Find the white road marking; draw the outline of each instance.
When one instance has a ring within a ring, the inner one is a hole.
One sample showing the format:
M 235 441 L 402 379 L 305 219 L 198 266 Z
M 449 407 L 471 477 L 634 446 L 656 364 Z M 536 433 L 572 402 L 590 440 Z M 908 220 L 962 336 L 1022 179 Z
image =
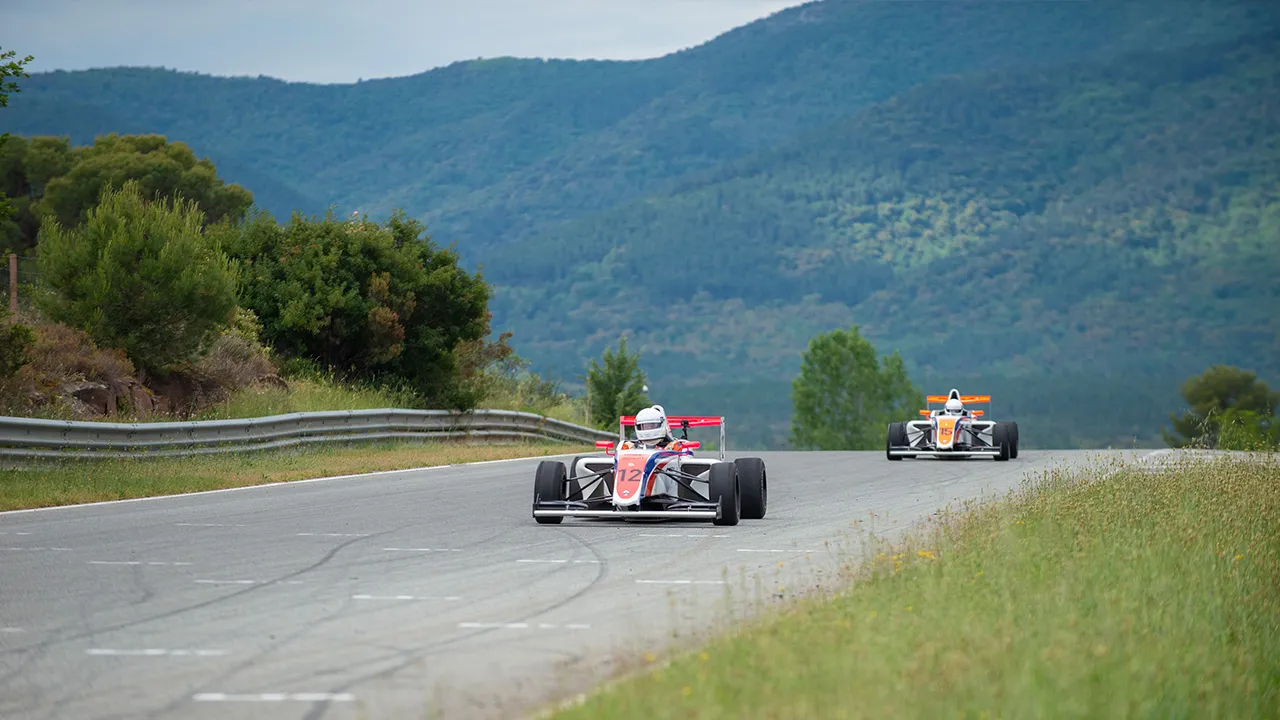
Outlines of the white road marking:
M 182 527 L 246 527 L 246 525 L 242 524 L 210 523 L 175 523 L 175 526 Z
M 0 550 L 13 551 L 68 551 L 72 548 L 62 547 L 27 546 L 29 547 L 8 547 L 0 548 Z
M 692 584 L 719 585 L 727 584 L 727 581 L 693 580 L 636 580 L 636 583 L 645 584 L 673 584 L 688 585 Z
M 26 631 L 22 628 L 14 627 L 0 627 L 0 634 L 13 634 L 22 633 Z
M 0 531 L 0 536 L 14 535 L 17 536 L 27 536 L 32 534 L 30 532 L 16 531 L 12 532 L 6 531 Z
M 573 630 L 590 629 L 590 624 L 572 623 L 560 625 L 545 623 L 532 624 L 523 622 L 506 623 L 494 622 L 459 622 L 458 627 L 464 629 L 569 629 Z
M 267 584 L 273 581 L 249 580 L 224 580 L 202 579 L 198 579 L 193 582 L 200 584 L 211 584 L 216 585 L 223 584 L 244 585 Z M 282 581 L 274 584 L 297 585 L 302 584 L 302 581 Z
M 451 601 L 461 600 L 460 596 L 425 596 L 403 595 L 395 595 L 379 596 L 364 594 L 352 595 L 352 599 L 361 600 L 428 600 Z
M 175 650 L 157 649 L 126 649 L 92 648 L 85 650 L 86 654 L 96 656 L 136 656 L 157 657 L 161 656 L 176 657 L 188 656 L 203 657 L 221 656 L 228 654 L 223 650 L 209 650 L 201 649 L 193 650 L 179 649 Z
M 383 551 L 396 552 L 424 552 L 428 553 L 433 552 L 461 552 L 461 549 L 421 548 L 407 548 L 387 547 L 382 549 Z
M 361 533 L 296 533 L 296 536 L 303 537 L 369 537 L 371 534 Z
M 520 559 L 515 562 L 522 563 L 535 563 L 558 564 L 599 564 L 600 560 L 580 560 L 554 559 Z
M 193 564 L 189 562 L 135 561 L 88 561 L 88 564 L 97 565 L 120 565 L 135 566 L 139 565 L 158 566 L 189 566 Z
M 770 553 L 807 553 L 820 552 L 816 550 L 802 549 L 758 549 L 738 548 L 737 552 Z
M 725 538 L 730 536 L 727 534 L 694 534 L 672 533 L 639 533 L 638 537 L 656 537 L 679 538 Z
M 0 511 L 0 516 L 12 514 L 54 511 L 114 504 L 144 502 L 213 494 L 257 490 L 279 491 L 283 488 L 287 488 L 320 482 L 422 472 L 532 460 L 542 460 L 571 457 L 575 453 L 561 453 L 563 454 L 533 456 L 447 465 L 432 466 L 315 478 L 287 482 L 244 486 L 212 490 L 105 501 L 4 511 Z
M 286 701 L 309 702 L 349 702 L 355 699 L 354 695 L 347 693 L 268 693 L 246 694 L 211 693 L 199 693 L 192 696 L 193 701 L 200 702 L 282 702 Z

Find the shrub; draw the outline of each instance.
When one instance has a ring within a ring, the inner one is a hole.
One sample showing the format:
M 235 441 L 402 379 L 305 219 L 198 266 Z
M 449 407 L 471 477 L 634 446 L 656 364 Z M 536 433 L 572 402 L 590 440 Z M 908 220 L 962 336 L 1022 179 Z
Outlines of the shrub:
M 42 230 L 39 260 L 40 279 L 52 292 L 42 297 L 43 308 L 52 319 L 83 329 L 100 345 L 123 348 L 137 366 L 158 374 L 175 362 L 191 360 L 227 323 L 236 304 L 234 276 L 214 237 L 202 231 L 203 215 L 194 204 L 180 199 L 146 202 L 137 184 L 129 181 L 119 190 L 107 189 L 83 226 L 68 230 L 56 221 L 49 221 Z
M 424 234 L 424 226 L 398 212 L 385 225 L 367 221 L 341 222 L 331 213 L 315 221 L 295 215 L 287 226 L 281 226 L 264 213 L 256 215 L 227 243 L 228 251 L 242 269 L 244 304 L 262 319 L 263 335 L 284 357 L 309 358 L 351 380 L 404 383 L 429 403 L 468 407 L 476 398 L 461 391 L 457 351 L 459 344 L 485 337 L 489 286 L 478 276 L 461 269 L 455 252 L 437 247 Z

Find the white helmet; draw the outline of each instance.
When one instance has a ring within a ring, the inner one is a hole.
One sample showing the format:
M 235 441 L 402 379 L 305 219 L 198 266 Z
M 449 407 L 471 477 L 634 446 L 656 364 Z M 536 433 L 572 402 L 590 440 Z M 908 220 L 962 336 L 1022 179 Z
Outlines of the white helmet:
M 960 414 L 963 409 L 963 405 L 959 399 L 955 397 L 951 397 L 946 402 L 945 407 L 947 414 Z
M 659 404 L 638 411 L 635 420 L 636 439 L 641 442 L 650 443 L 663 439 L 669 435 L 669 426 L 665 411 Z

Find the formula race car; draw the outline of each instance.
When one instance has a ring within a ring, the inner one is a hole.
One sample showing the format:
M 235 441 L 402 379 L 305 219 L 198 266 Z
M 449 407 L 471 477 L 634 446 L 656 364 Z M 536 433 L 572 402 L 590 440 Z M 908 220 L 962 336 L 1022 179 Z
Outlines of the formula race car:
M 946 396 L 927 396 L 928 408 L 919 412 L 928 419 L 890 423 L 887 428 L 886 457 L 893 461 L 921 456 L 966 458 L 991 457 L 999 462 L 1018 457 L 1018 428 L 1016 422 L 1000 422 L 979 419 L 986 414 L 981 410 L 971 410 L 965 405 L 991 402 L 990 396 L 961 396 L 955 388 Z M 943 403 L 943 408 L 933 408 L 934 403 Z
M 635 416 L 619 417 L 619 441 L 598 441 L 595 445 L 605 451 L 603 455 L 577 456 L 567 466 L 560 461 L 544 460 L 537 466 L 532 514 L 537 523 L 558 524 L 566 517 L 632 519 L 711 520 L 714 525 L 737 525 L 740 519 L 762 519 L 767 511 L 767 479 L 765 465 L 761 458 L 739 458 L 731 462 L 725 461 L 724 417 L 668 416 L 671 428 L 682 430 L 683 437 L 662 448 L 628 440 L 626 428 L 635 426 Z M 687 440 L 689 427 L 720 427 L 719 459 L 694 456 L 701 443 Z

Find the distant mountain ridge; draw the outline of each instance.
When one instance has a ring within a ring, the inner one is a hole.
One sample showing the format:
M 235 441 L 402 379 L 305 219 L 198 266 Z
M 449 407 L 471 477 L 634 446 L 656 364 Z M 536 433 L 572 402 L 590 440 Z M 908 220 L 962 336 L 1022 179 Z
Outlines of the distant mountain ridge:
M 0 128 L 21 134 L 69 134 L 79 143 L 105 131 L 164 133 L 211 157 L 226 178 L 244 183 L 271 212 L 359 209 L 378 216 L 398 206 L 428 220 L 436 241 L 454 243 L 497 286 L 495 325 L 514 330 L 519 352 L 566 378 L 624 331 L 636 337 L 656 382 L 672 387 L 698 382 L 777 380 L 792 375 L 812 333 L 857 321 L 886 352 L 898 347 L 921 375 L 1108 376 L 1120 387 L 1136 373 L 1168 385 L 1211 362 L 1229 361 L 1280 374 L 1280 329 L 1274 316 L 1280 237 L 1277 10 L 1265 2 L 863 2 L 826 0 L 781 12 L 682 53 L 639 62 L 491 60 L 462 63 L 411 77 L 329 86 L 137 69 L 35 74 L 0 116 Z

